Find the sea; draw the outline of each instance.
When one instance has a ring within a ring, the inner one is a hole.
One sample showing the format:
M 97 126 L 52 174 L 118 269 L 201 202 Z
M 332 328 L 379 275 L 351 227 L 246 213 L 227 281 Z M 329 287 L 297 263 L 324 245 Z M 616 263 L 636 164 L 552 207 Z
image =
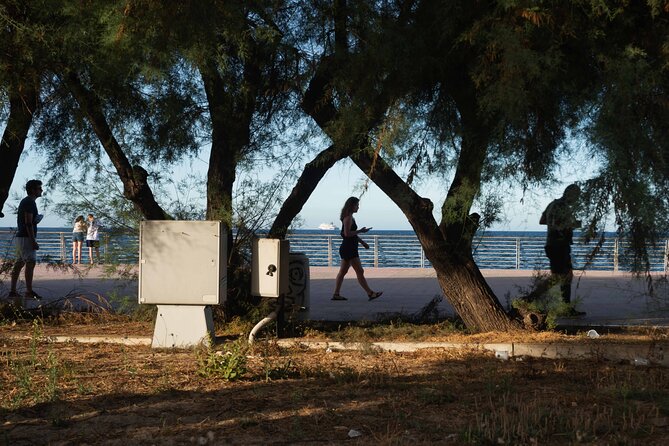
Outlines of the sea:
M 544 250 L 546 231 L 485 231 L 476 235 L 473 246 L 473 255 L 480 268 L 491 269 L 522 269 L 526 270 L 549 269 Z M 432 268 L 413 230 L 372 230 L 361 237 L 370 245 L 370 249 L 359 249 L 362 264 L 367 267 L 420 268 Z M 571 252 L 575 269 L 613 271 L 631 270 L 634 260 L 627 240 L 618 238 L 615 233 L 606 233 L 604 241 L 601 245 L 581 243 L 578 232 Z M 341 239 L 338 229 L 295 229 L 288 235 L 291 251 L 304 253 L 309 259 L 310 266 L 339 266 L 338 250 Z M 55 227 L 39 227 L 38 240 L 40 247 L 38 262 L 70 262 L 72 253 L 71 228 Z M 139 242 L 136 234 L 103 232 L 101 236 L 101 251 L 109 262 L 136 263 L 138 259 Z M 652 246 L 648 245 L 650 271 L 667 271 L 667 257 L 669 253 L 669 237 Z M 0 228 L 0 255 L 10 258 L 13 252 L 13 239 L 15 228 Z

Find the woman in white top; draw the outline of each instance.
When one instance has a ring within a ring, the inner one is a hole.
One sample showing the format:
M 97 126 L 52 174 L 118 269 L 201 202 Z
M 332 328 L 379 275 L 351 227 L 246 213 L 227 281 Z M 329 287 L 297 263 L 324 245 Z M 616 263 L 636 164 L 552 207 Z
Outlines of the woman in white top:
M 85 223 L 83 215 L 81 215 L 75 218 L 72 239 L 73 244 L 72 257 L 72 264 L 81 264 L 81 259 L 82 247 L 87 229 L 86 223 Z
M 95 249 L 96 257 L 96 263 L 100 263 L 99 246 L 99 236 L 98 231 L 100 227 L 98 220 L 94 218 L 93 214 L 88 214 L 88 227 L 86 239 L 86 244 L 89 249 L 89 261 L 92 265 L 94 263 L 93 258 L 93 250 Z

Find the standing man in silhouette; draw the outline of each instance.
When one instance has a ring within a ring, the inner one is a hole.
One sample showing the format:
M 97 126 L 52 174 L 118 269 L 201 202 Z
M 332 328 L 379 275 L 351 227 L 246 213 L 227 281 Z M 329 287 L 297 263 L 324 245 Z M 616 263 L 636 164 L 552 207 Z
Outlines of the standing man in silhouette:
M 20 298 L 17 287 L 21 271 L 25 265 L 25 284 L 26 286 L 25 297 L 38 299 L 42 298 L 33 289 L 33 276 L 36 263 L 36 252 L 39 248 L 36 238 L 37 230 L 37 225 L 43 217 L 38 212 L 36 203 L 36 199 L 42 196 L 42 182 L 39 180 L 31 180 L 27 182 L 25 187 L 27 195 L 20 203 L 18 207 L 17 218 L 17 233 L 15 238 L 15 242 L 17 258 L 14 264 L 11 274 L 11 285 L 9 297 L 15 299 Z
M 548 227 L 545 251 L 550 263 L 550 268 L 552 275 L 551 283 L 560 283 L 562 300 L 567 304 L 571 304 L 571 289 L 573 274 L 573 269 L 571 255 L 571 246 L 573 239 L 573 229 L 581 227 L 581 222 L 575 219 L 575 207 L 580 197 L 580 188 L 575 184 L 570 184 L 565 190 L 562 197 L 552 201 L 543 212 L 539 223 Z M 571 308 L 570 316 L 580 316 L 586 314 Z

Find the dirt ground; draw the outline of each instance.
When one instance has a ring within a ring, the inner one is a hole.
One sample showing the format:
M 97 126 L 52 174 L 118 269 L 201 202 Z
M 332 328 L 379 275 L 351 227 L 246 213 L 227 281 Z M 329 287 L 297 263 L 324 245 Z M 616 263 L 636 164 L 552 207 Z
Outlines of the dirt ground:
M 556 360 L 523 358 L 501 361 L 489 353 L 471 349 L 451 350 L 427 350 L 414 353 L 377 352 L 371 347 L 362 351 L 309 350 L 299 345 L 283 349 L 270 339 L 248 347 L 240 342 L 229 342 L 213 349 L 177 350 L 154 350 L 147 346 L 125 346 L 117 344 L 51 343 L 46 334 L 114 334 L 151 335 L 151 324 L 115 321 L 54 327 L 26 324 L 0 326 L 0 444 L 98 445 L 339 444 L 629 444 L 661 445 L 669 443 L 669 369 L 593 360 Z M 584 337 L 537 333 L 538 338 L 588 342 Z M 459 338 L 474 342 L 509 341 L 490 334 Z M 657 336 L 632 335 L 629 342 L 657 342 Z

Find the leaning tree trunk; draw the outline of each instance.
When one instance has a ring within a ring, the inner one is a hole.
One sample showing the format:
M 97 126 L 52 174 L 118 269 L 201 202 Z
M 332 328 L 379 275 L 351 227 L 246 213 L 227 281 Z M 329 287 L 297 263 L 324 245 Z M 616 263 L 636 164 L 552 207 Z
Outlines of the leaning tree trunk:
M 462 251 L 450 251 L 450 245 L 431 214 L 433 206 L 430 200 L 418 196 L 390 167 L 379 155 L 369 151 L 362 151 L 351 157 L 354 162 L 403 211 L 417 235 L 427 257 L 430 261 L 437 274 L 438 281 L 446 298 L 456 311 L 468 328 L 475 331 L 515 330 L 519 325 L 508 316 L 470 255 L 462 255 Z
M 521 326 L 509 317 L 475 263 L 471 250 L 471 241 L 477 227 L 475 215 L 468 215 L 473 202 L 480 189 L 482 167 L 486 157 L 486 129 L 480 125 L 469 87 L 469 81 L 459 83 L 463 87 L 452 93 L 458 105 L 463 129 L 460 154 L 454 178 L 442 210 L 442 221 L 438 226 L 432 214 L 432 203 L 416 194 L 385 162 L 379 154 L 369 150 L 358 153 L 352 159 L 401 209 L 413 227 L 428 259 L 437 273 L 438 281 L 446 298 L 469 329 L 477 331 L 513 330 Z
M 4 217 L 2 210 L 9 195 L 9 191 L 15 175 L 21 155 L 24 149 L 26 138 L 38 106 L 38 92 L 36 86 L 27 86 L 22 90 L 17 91 L 13 89 L 9 91 L 9 114 L 6 127 L 3 133 L 0 143 L 0 217 Z
M 85 87 L 74 73 L 69 73 L 65 78 L 65 82 L 83 111 L 115 168 L 119 177 L 123 184 L 124 196 L 133 203 L 139 212 L 148 220 L 163 220 L 172 218 L 157 202 L 148 183 L 148 174 L 144 168 L 138 165 L 132 166 L 115 137 L 107 121 L 101 104 L 97 96 Z
M 272 238 L 284 238 L 290 224 L 298 214 L 317 186 L 329 169 L 340 160 L 349 156 L 359 150 L 364 150 L 369 144 L 368 135 L 382 120 L 390 100 L 384 88 L 371 106 L 366 107 L 367 112 L 357 120 L 357 127 L 347 132 L 348 138 L 337 137 L 328 131 L 328 127 L 340 114 L 334 104 L 332 90 L 333 65 L 337 59 L 333 56 L 325 56 L 320 62 L 318 67 L 311 80 L 300 105 L 303 111 L 310 116 L 323 131 L 336 143 L 321 152 L 310 162 L 306 164 L 296 184 L 286 199 L 273 223 L 268 236 Z M 342 21 L 342 16 L 337 19 Z
M 516 322 L 510 319 L 473 260 L 457 258 L 446 250 L 440 250 L 436 252 L 424 253 L 430 261 L 437 274 L 439 284 L 447 299 L 468 328 L 477 331 L 505 331 L 520 328 Z
M 284 238 L 287 232 L 289 226 L 293 220 L 299 213 L 304 205 L 328 170 L 338 161 L 344 158 L 348 157 L 348 153 L 337 150 L 334 146 L 330 146 L 325 150 L 321 152 L 310 162 L 305 167 L 299 179 L 289 195 L 284 201 L 280 210 L 275 219 L 269 232 L 268 237 L 273 238 Z

